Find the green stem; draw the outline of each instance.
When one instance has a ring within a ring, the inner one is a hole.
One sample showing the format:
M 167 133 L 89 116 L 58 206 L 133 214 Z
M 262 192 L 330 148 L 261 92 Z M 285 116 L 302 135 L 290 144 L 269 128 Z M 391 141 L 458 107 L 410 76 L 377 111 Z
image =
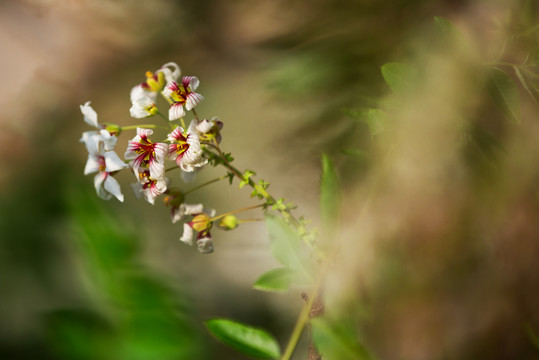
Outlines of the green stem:
M 160 112 L 158 111 L 156 114 L 160 116 L 162 118 L 167 121 L 168 124 L 170 122 L 168 118 Z
M 225 213 L 221 214 L 210 219 L 208 220 L 211 222 L 217 220 L 226 216 L 250 210 L 261 207 L 265 204 L 260 204 L 258 205 L 252 206 L 240 209 L 235 210 Z
M 193 114 L 198 122 L 199 120 L 200 122 L 198 115 L 195 110 L 194 108 L 190 110 L 194 113 Z
M 522 65 L 508 62 L 498 61 L 493 61 L 491 62 L 486 62 L 485 65 L 496 66 L 500 66 L 519 67 Z
M 261 219 L 262 218 L 258 219 L 244 219 L 238 220 L 238 224 L 244 223 L 255 222 L 261 222 L 265 221 L 265 219 Z
M 123 130 L 121 131 L 126 130 L 132 130 L 138 128 L 158 128 L 158 126 L 154 124 L 140 124 L 142 125 L 137 125 L 123 126 L 119 129 Z
M 274 204 L 277 202 L 275 198 L 266 191 L 263 187 L 256 183 L 250 178 L 246 180 L 243 175 L 239 170 L 229 163 L 224 154 L 220 148 L 217 144 L 208 144 L 217 150 L 223 161 L 222 165 L 232 172 L 236 177 L 242 181 L 247 181 L 249 186 L 256 190 L 262 197 L 266 199 L 269 204 Z M 288 209 L 278 209 L 284 218 L 298 230 L 300 229 L 301 225 L 299 221 L 292 215 Z
M 304 328 L 307 323 L 309 319 L 310 312 L 314 303 L 314 302 L 317 297 L 321 282 L 322 278 L 320 276 L 316 283 L 312 293 L 309 297 L 306 303 L 302 309 L 294 327 L 293 331 L 290 337 L 286 348 L 281 360 L 289 360 L 291 357 L 296 347 Z
M 176 165 L 174 166 L 169 168 L 164 171 L 166 172 L 177 169 L 180 167 Z
M 228 178 L 228 174 L 211 180 L 195 187 L 183 193 L 185 195 L 189 193 L 197 190 L 206 186 L 224 179 Z

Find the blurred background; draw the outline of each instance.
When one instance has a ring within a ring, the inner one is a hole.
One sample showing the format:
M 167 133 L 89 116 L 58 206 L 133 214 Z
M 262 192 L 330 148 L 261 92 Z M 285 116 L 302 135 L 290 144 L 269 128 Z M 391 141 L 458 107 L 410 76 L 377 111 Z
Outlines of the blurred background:
M 395 0 L 382 2 L 369 0 L 264 1 L 0 0 L 0 66 L 4 85 L 0 89 L 0 359 L 190 359 L 238 359 L 242 357 L 218 343 L 204 330 L 203 321 L 213 317 L 228 317 L 269 330 L 284 347 L 303 302 L 299 287 L 279 296 L 250 289 L 257 276 L 278 265 L 271 255 L 264 223 L 244 224 L 232 232 L 213 231 L 216 252 L 205 256 L 179 242 L 183 226 L 170 223 L 169 210 L 158 200 L 154 206 L 135 199 L 129 188 L 130 174 L 119 174 L 126 202 L 98 200 L 90 177 L 82 176 L 87 153 L 78 141 L 82 132 L 90 130 L 83 120 L 78 106 L 90 100 L 101 121 L 133 126 L 142 121 L 130 118 L 130 88 L 144 80 L 144 73 L 170 61 L 178 62 L 184 75 L 198 76 L 205 99 L 196 109 L 204 117 L 218 116 L 224 123 L 222 149 L 233 154 L 238 169 L 255 169 L 258 177 L 270 182 L 271 194 L 297 202 L 297 213 L 318 224 L 320 156 L 326 152 L 337 165 L 343 193 L 340 231 L 325 241 L 336 255 L 323 286 L 328 314 L 337 321 L 344 319 L 374 359 L 539 359 L 539 162 L 539 123 L 535 72 L 539 71 L 538 5 L 535 1 Z M 201 202 L 220 213 L 256 204 L 247 191 L 221 182 L 189 196 L 190 203 Z M 493 99 L 486 67 L 497 65 L 517 83 L 519 121 L 507 121 L 507 99 Z M 402 62 L 414 72 L 406 91 L 391 91 L 379 69 L 387 62 Z M 448 19 L 459 28 L 458 40 L 446 39 L 434 23 L 434 15 Z M 197 177 L 198 184 L 223 174 L 219 169 L 207 168 Z M 306 339 L 293 359 L 306 359 Z M 120 136 L 118 150 L 134 135 L 126 132 Z M 531 73 L 519 74 L 511 64 L 524 65 Z

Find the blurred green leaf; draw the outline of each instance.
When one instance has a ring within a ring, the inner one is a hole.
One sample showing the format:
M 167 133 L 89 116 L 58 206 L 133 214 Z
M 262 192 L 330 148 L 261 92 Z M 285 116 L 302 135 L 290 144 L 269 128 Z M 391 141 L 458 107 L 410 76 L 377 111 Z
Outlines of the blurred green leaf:
M 339 217 L 340 205 L 340 194 L 339 183 L 335 167 L 331 159 L 324 153 L 321 160 L 322 164 L 322 169 L 320 181 L 320 201 L 322 221 L 329 231 L 332 231 L 336 226 Z
M 369 109 L 364 120 L 368 126 L 371 134 L 373 136 L 377 135 L 381 133 L 385 130 L 385 114 L 382 110 L 378 109 Z
M 341 152 L 345 155 L 350 157 L 359 162 L 364 163 L 368 162 L 369 154 L 367 151 L 359 149 L 342 149 Z
M 408 65 L 402 63 L 393 62 L 387 63 L 382 66 L 381 71 L 384 79 L 391 89 L 394 92 L 398 94 L 404 94 L 412 89 L 412 81 L 415 71 Z
M 515 73 L 521 84 L 525 90 L 536 104 L 539 103 L 537 97 L 536 88 L 535 88 L 532 83 L 532 87 L 529 86 L 528 82 L 532 82 L 532 80 L 528 80 L 521 70 L 519 66 L 513 66 Z
M 445 36 L 450 37 L 454 36 L 455 34 L 459 33 L 458 29 L 456 26 L 446 19 L 441 17 L 435 16 L 434 18 L 434 22 Z
M 272 335 L 261 329 L 254 328 L 228 319 L 212 319 L 205 322 L 210 333 L 225 344 L 242 353 L 251 357 L 263 359 L 278 359 L 280 356 L 280 350 L 279 345 Z
M 301 250 L 301 240 L 298 234 L 292 226 L 288 224 L 282 219 L 271 216 L 266 216 L 266 224 L 268 229 L 271 245 L 271 250 L 275 258 L 282 264 L 293 269 L 304 269 L 304 256 Z
M 520 124 L 520 97 L 517 85 L 509 75 L 502 70 L 495 68 L 490 68 L 488 72 L 489 79 L 488 86 L 489 93 L 494 101 L 495 104 L 509 120 Z
M 261 275 L 256 281 L 253 286 L 257 290 L 273 292 L 285 292 L 289 287 L 292 282 L 292 279 L 296 272 L 289 268 L 278 268 L 269 271 Z
M 325 317 L 319 317 L 311 320 L 313 340 L 318 350 L 324 359 L 333 360 L 356 360 L 371 359 L 365 348 L 357 341 L 354 329 L 341 322 L 334 322 L 330 321 Z

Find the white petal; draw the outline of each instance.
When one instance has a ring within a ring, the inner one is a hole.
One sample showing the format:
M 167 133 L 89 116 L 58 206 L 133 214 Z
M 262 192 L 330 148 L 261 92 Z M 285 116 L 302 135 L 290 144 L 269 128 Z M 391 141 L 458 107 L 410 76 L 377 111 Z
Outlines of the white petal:
M 118 171 L 127 167 L 129 166 L 125 163 L 125 162 L 121 160 L 117 154 L 113 151 L 109 151 L 104 153 L 104 155 L 106 167 L 105 171 L 110 173 L 111 172 Z
M 181 220 L 184 216 L 184 215 L 178 207 L 172 207 L 171 210 L 171 219 L 172 223 L 175 223 Z
M 182 105 L 178 103 L 174 103 L 176 104 L 171 104 L 169 111 L 169 120 L 171 121 L 179 119 L 186 115 Z
M 162 94 L 165 98 L 169 99 L 171 95 L 177 87 L 177 85 L 175 81 L 172 81 L 168 82 L 162 92 Z
M 200 133 L 205 133 L 209 131 L 213 128 L 213 124 L 208 121 L 209 120 L 203 119 L 196 127 L 196 131 Z
M 94 154 L 89 154 L 85 167 L 84 171 L 84 175 L 87 175 L 94 172 L 99 171 L 100 167 L 100 156 L 92 155 Z
M 214 252 L 214 248 L 213 244 L 212 239 L 211 237 L 203 237 L 205 238 L 201 238 L 196 241 L 197 249 L 200 253 L 207 254 Z
M 183 128 L 179 126 L 172 131 L 172 132 L 167 135 L 167 139 L 168 141 L 172 141 L 177 140 L 183 137 Z
M 142 184 L 141 185 L 138 181 L 137 183 L 132 183 L 130 184 L 134 194 L 137 199 L 141 199 L 143 195 L 143 191 Z
M 144 89 L 141 85 L 136 85 L 138 86 L 133 87 L 130 94 L 130 98 L 132 103 L 143 97 L 147 97 L 151 99 L 154 103 L 155 101 L 157 96 L 156 92 L 149 91 Z
M 152 115 L 147 109 L 155 104 L 153 100 L 146 96 L 143 96 L 133 102 L 130 111 L 131 116 L 135 118 L 144 118 Z
M 104 189 L 110 194 L 117 198 L 120 202 L 124 202 L 124 197 L 121 191 L 120 185 L 116 179 L 115 179 L 109 174 L 106 178 L 104 184 Z
M 101 130 L 100 133 L 104 146 L 105 151 L 110 151 L 114 149 L 116 145 L 118 139 L 115 135 L 111 135 L 107 130 Z
M 190 183 L 194 181 L 196 177 L 196 172 L 193 171 L 189 172 L 181 171 L 181 175 L 180 173 L 181 178 L 184 183 Z
M 146 128 L 141 128 L 137 127 L 137 137 L 136 137 L 131 141 L 135 141 L 140 142 L 141 138 L 146 137 L 147 137 L 153 134 L 153 130 Z M 138 140 L 136 140 L 137 138 L 138 136 Z
M 99 172 L 94 178 L 94 186 L 99 197 L 105 200 L 109 200 L 112 196 L 104 189 L 103 184 L 108 176 L 109 175 L 105 172 Z
M 193 91 L 197 89 L 199 85 L 199 80 L 197 77 L 193 76 L 186 76 L 182 78 L 182 82 L 185 88 L 190 90 Z
M 80 105 L 80 110 L 84 117 L 84 121 L 88 124 L 94 127 L 98 128 L 100 127 L 98 123 L 97 113 L 95 111 L 90 105 L 90 101 L 87 101 L 84 105 Z
M 91 154 L 99 154 L 100 150 L 99 146 L 101 141 L 102 141 L 101 136 L 97 131 L 89 131 L 83 133 L 81 138 L 79 141 L 85 144 L 87 151 Z
M 179 77 L 181 73 L 181 71 L 179 67 L 176 63 L 172 62 L 163 65 L 161 69 L 158 71 L 163 71 L 164 75 L 165 75 L 165 79 L 167 82 L 176 81 Z M 173 72 L 172 70 L 171 72 L 170 67 L 174 68 Z
M 179 240 L 183 242 L 188 245 L 193 245 L 193 230 L 186 222 L 183 226 L 183 233 Z
M 198 93 L 192 92 L 187 95 L 185 106 L 188 111 L 192 109 L 198 104 L 204 100 L 204 97 Z
M 184 204 L 184 203 L 180 205 L 180 212 L 185 215 L 189 215 L 198 214 L 203 212 L 203 204 Z

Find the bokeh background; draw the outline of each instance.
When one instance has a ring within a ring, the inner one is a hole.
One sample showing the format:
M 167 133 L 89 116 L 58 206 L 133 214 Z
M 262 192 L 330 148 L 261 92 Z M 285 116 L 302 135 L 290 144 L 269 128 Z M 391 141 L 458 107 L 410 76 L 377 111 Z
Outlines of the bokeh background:
M 270 1 L 7 0 L 0 2 L 0 67 L 3 79 L 0 96 L 0 359 L 187 359 L 238 359 L 242 357 L 221 345 L 204 330 L 203 321 L 212 317 L 228 317 L 270 330 L 284 347 L 303 301 L 298 287 L 283 295 L 257 292 L 250 287 L 259 275 L 277 266 L 270 252 L 264 223 L 246 224 L 231 232 L 214 231 L 216 253 L 205 256 L 179 242 L 182 226 L 170 223 L 168 209 L 158 200 L 155 206 L 136 200 L 129 190 L 130 174 L 118 174 L 126 198 L 125 203 L 97 199 L 91 178 L 82 175 L 87 153 L 77 139 L 87 130 L 78 106 L 91 99 L 100 121 L 132 126 L 140 120 L 129 118 L 129 89 L 144 80 L 144 73 L 170 61 L 179 63 L 183 74 L 198 76 L 205 99 L 196 110 L 206 118 L 217 114 L 224 123 L 222 148 L 234 155 L 236 167 L 253 169 L 270 184 L 271 193 L 298 203 L 297 213 L 319 224 L 318 193 L 321 153 L 329 154 L 338 167 L 343 193 L 340 231 L 325 240 L 336 255 L 324 285 L 327 310 L 335 319 L 347 318 L 358 339 L 375 359 L 539 359 L 539 192 L 539 111 L 532 95 L 519 85 L 521 123 L 508 122 L 490 98 L 482 68 L 490 62 L 524 63 L 538 48 L 538 6 L 535 1 L 398 0 L 384 1 L 358 0 Z M 220 182 L 192 195 L 190 202 L 203 202 L 220 213 L 255 204 L 248 191 Z M 393 94 L 381 75 L 381 65 L 396 61 L 409 64 L 419 72 L 411 91 Z M 434 15 L 449 19 L 462 31 L 463 43 L 444 42 L 435 31 Z M 369 108 L 383 109 L 386 121 L 374 129 L 364 113 Z M 214 168 L 201 171 L 197 181 L 202 182 L 223 174 Z M 305 338 L 293 359 L 306 359 Z M 132 135 L 121 134 L 119 149 Z M 518 82 L 510 67 L 504 69 Z

